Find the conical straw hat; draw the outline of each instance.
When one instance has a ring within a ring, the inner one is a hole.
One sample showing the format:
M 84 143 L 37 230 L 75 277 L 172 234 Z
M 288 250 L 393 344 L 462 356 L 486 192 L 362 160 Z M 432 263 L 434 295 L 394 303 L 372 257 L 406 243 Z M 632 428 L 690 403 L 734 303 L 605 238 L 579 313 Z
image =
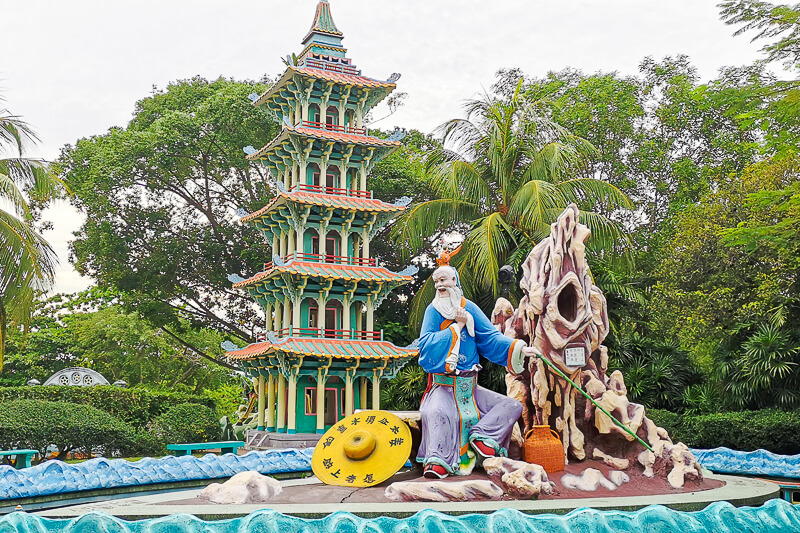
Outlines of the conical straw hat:
M 315 475 L 325 484 L 342 486 L 367 487 L 379 484 L 394 475 L 408 460 L 411 447 L 411 435 L 408 426 L 399 417 L 384 411 L 363 411 L 341 420 L 326 432 L 316 446 L 312 458 L 312 468 Z

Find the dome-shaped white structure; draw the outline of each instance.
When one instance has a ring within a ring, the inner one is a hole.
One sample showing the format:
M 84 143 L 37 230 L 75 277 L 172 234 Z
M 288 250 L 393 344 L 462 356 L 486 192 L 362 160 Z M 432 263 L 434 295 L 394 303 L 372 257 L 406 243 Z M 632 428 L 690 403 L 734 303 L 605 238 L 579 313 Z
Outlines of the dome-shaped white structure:
M 55 373 L 45 381 L 44 386 L 52 385 L 69 386 L 84 386 L 109 385 L 109 383 L 101 374 L 94 370 L 86 368 L 76 367 L 69 367 L 61 370 Z

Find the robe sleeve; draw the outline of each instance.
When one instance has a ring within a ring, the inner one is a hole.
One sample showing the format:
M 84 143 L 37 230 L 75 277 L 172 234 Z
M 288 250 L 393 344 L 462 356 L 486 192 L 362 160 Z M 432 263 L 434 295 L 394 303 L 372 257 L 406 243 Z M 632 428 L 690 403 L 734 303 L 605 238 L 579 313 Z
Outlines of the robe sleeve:
M 430 305 L 426 310 L 420 334 L 419 348 L 420 352 L 419 361 L 420 366 L 428 373 L 445 373 L 445 360 L 458 337 L 451 326 L 440 331 L 440 326 L 444 318 Z
M 473 317 L 475 322 L 475 337 L 478 354 L 493 362 L 502 366 L 508 366 L 509 358 L 514 340 L 500 333 L 482 311 L 473 302 L 469 301 L 466 307 Z

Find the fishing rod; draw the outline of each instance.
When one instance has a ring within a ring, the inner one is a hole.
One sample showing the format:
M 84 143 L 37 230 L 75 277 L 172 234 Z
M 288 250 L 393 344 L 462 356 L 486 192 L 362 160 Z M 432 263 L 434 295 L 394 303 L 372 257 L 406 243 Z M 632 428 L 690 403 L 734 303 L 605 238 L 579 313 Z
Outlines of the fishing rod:
M 644 446 L 650 451 L 655 453 L 653 449 L 643 440 L 600 405 L 588 394 L 582 390 L 580 386 L 577 384 L 558 368 L 550 361 L 544 358 L 542 354 L 533 354 L 542 361 L 564 379 L 568 382 L 579 392 L 590 401 L 593 405 L 607 416 L 618 426 Z

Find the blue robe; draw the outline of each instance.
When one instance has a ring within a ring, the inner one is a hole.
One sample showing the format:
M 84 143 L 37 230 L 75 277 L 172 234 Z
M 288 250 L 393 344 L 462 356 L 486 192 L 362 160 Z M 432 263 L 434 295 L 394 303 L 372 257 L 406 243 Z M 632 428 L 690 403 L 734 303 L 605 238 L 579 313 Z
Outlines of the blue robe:
M 479 355 L 506 367 L 516 341 L 501 334 L 479 308 L 472 301 L 462 300 L 465 308 L 475 319 L 475 337 L 469 336 L 466 327 L 462 328 L 458 364 L 459 376 L 445 375 L 445 360 L 456 342 L 455 331 L 449 327 L 453 322 L 445 319 L 431 304 L 426 310 L 419 342 L 420 351 L 419 364 L 429 375 L 429 385 L 420 407 L 422 426 L 422 440 L 416 460 L 425 464 L 439 464 L 452 474 L 468 461 L 466 454 L 469 442 L 480 440 L 501 455 L 506 455 L 513 427 L 522 412 L 522 405 L 515 400 L 476 385 L 479 367 Z
M 514 341 L 500 333 L 477 305 L 466 299 L 465 309 L 473 316 L 475 323 L 475 337 L 470 336 L 464 326 L 461 332 L 460 356 L 457 367 L 462 372 L 472 370 L 479 363 L 479 356 L 506 367 Z M 455 342 L 455 332 L 448 326 L 454 322 L 446 319 L 430 304 L 426 310 L 420 335 L 419 347 L 420 351 L 419 364 L 427 373 L 445 373 L 445 360 Z

